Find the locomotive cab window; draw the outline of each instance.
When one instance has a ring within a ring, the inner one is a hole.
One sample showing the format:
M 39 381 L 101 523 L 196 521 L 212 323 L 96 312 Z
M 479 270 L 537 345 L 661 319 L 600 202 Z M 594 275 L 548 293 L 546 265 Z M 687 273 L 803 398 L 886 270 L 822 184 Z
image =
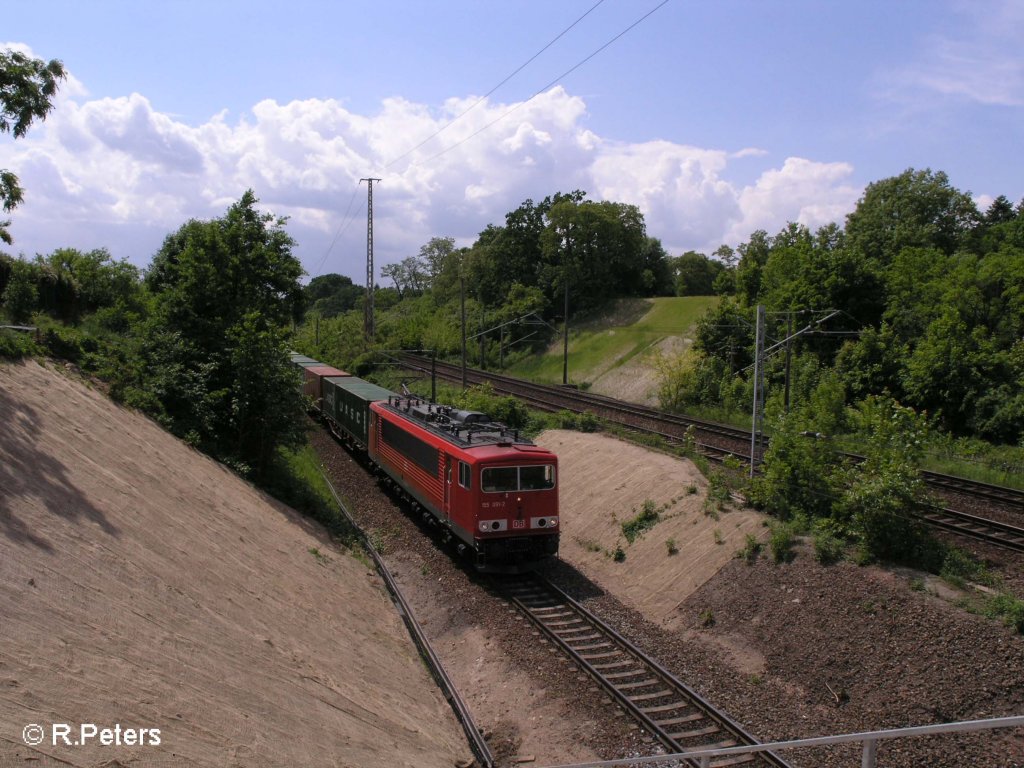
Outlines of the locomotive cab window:
M 482 469 L 481 486 L 483 491 L 492 493 L 543 490 L 553 489 L 555 485 L 555 473 L 553 464 L 521 467 L 498 467 L 486 468 Z
M 459 485 L 467 490 L 471 490 L 471 466 L 465 462 L 459 461 Z
M 542 465 L 540 466 L 531 466 L 519 468 L 519 476 L 520 490 L 547 490 L 554 487 L 554 467 L 551 465 Z

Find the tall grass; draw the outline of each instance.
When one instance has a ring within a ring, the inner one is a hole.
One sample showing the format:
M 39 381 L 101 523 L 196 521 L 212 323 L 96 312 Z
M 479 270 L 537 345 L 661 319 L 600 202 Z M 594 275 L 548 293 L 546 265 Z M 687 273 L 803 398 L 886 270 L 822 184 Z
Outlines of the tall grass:
M 575 384 L 590 381 L 650 350 L 660 341 L 671 336 L 685 337 L 706 310 L 718 301 L 718 297 L 664 297 L 644 300 L 625 300 L 618 302 L 614 311 L 595 318 L 570 324 L 569 351 L 569 380 Z M 563 366 L 562 343 L 560 337 L 547 352 L 523 360 L 507 369 L 510 374 L 545 383 L 561 383 Z

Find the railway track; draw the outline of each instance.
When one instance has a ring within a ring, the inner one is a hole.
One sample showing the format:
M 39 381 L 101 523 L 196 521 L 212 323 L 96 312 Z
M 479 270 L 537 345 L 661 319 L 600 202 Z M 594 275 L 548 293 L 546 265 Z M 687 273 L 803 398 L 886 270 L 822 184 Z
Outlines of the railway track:
M 918 517 L 933 527 L 981 540 L 1009 549 L 1024 552 L 1024 529 L 1001 522 L 979 517 L 955 510 L 935 507 L 925 507 L 917 513 Z
M 756 744 L 756 740 L 742 728 L 573 599 L 542 577 L 534 575 L 505 581 L 498 586 L 499 592 L 536 625 L 549 639 L 601 685 L 611 697 L 670 753 Z M 716 758 L 709 763 L 714 768 L 737 765 L 787 767 L 787 763 L 772 752 Z M 686 763 L 695 766 L 699 764 L 694 760 Z
M 729 426 L 664 412 L 650 407 L 619 401 L 611 397 L 530 382 L 504 375 L 467 368 L 466 379 L 469 384 L 490 383 L 497 393 L 517 396 L 540 410 L 551 412 L 566 410 L 578 413 L 587 412 L 630 429 L 657 435 L 671 441 L 693 440 L 696 448 L 710 460 L 720 462 L 728 456 L 749 460 L 750 433 Z M 918 514 L 928 525 L 1018 551 L 1024 551 L 1024 528 L 951 509 L 927 508 Z M 921 475 L 929 487 L 999 504 L 1024 513 L 1024 492 L 1018 490 L 925 470 Z M 437 375 L 447 380 L 462 381 L 462 368 L 456 365 L 435 360 L 434 364 Z M 418 370 L 428 372 L 431 362 L 419 356 L 406 354 L 402 357 L 404 363 Z M 702 441 L 696 440 L 696 435 L 710 436 Z M 853 454 L 845 454 L 855 460 L 861 458 Z

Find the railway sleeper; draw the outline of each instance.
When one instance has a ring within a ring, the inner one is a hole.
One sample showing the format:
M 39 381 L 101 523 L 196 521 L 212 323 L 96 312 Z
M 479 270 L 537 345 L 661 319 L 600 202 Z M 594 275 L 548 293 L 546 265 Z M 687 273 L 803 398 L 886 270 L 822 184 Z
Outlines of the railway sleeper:
M 608 663 L 596 664 L 591 665 L 593 669 L 602 673 L 606 670 L 619 668 L 631 665 L 635 665 L 635 660 L 631 658 L 627 657 L 617 661 Z
M 702 728 L 669 734 L 672 739 L 679 741 L 706 736 L 720 732 L 721 728 L 717 725 L 713 724 Z
M 544 606 L 531 607 L 530 610 L 537 613 L 560 610 L 563 612 L 556 614 L 551 614 L 551 618 L 560 618 L 573 615 L 571 611 L 565 610 L 564 604 L 560 603 L 554 603 L 550 605 Z
M 694 712 L 694 713 L 662 720 L 652 718 L 653 722 L 660 727 L 665 727 L 684 724 L 685 723 L 694 722 L 705 718 L 704 714 L 700 712 Z
M 710 764 L 711 768 L 726 768 L 730 766 L 753 763 L 758 759 L 754 754 L 729 755 L 714 760 Z M 735 746 L 734 742 L 733 744 L 727 744 L 727 746 Z
M 626 679 L 640 675 L 645 673 L 645 669 L 640 668 L 626 671 L 604 674 L 603 675 L 604 678 L 610 681 Z
M 613 648 L 612 644 L 606 641 L 601 642 L 588 645 L 584 645 L 572 648 L 577 652 L 582 654 L 586 660 L 592 657 L 582 653 L 582 652 L 596 650 L 604 648 Z
M 559 635 L 559 640 L 565 645 L 578 652 L 595 650 L 601 648 L 614 648 L 615 646 L 608 641 L 606 637 L 600 635 L 596 636 L 592 635 L 571 637 L 567 637 Z
M 606 659 L 621 655 L 621 651 L 614 650 L 605 653 L 593 654 L 588 653 L 586 654 L 580 653 L 581 657 L 588 662 L 595 659 Z
M 658 699 L 663 699 L 674 695 L 672 691 L 667 689 L 663 689 L 656 692 L 626 697 L 634 704 L 645 701 L 652 701 Z M 684 706 L 686 705 L 680 704 L 676 706 Z
M 656 714 L 688 709 L 689 705 L 686 701 L 677 700 L 672 703 L 648 707 L 642 707 L 641 711 L 646 715 Z
M 579 629 L 567 630 L 554 630 L 554 633 L 563 640 L 567 642 L 573 642 L 578 643 L 587 640 L 596 640 L 605 636 L 600 633 L 595 631 L 593 627 L 587 626 Z M 589 633 L 584 636 L 584 632 Z
M 661 682 L 655 678 L 648 678 L 643 680 L 634 682 L 616 685 L 616 688 L 621 691 L 632 690 L 658 684 Z

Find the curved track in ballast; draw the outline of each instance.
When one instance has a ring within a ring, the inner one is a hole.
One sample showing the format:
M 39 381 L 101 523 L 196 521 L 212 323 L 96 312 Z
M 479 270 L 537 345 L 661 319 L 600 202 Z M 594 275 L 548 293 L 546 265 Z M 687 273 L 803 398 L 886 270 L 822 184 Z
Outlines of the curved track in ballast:
M 621 635 L 547 580 L 536 574 L 496 581 L 498 591 L 527 617 L 558 647 L 601 685 L 610 696 L 671 754 L 699 748 L 711 749 L 758 743 L 750 734 Z M 735 765 L 789 767 L 787 763 L 772 752 L 712 758 L 710 766 L 716 768 Z

